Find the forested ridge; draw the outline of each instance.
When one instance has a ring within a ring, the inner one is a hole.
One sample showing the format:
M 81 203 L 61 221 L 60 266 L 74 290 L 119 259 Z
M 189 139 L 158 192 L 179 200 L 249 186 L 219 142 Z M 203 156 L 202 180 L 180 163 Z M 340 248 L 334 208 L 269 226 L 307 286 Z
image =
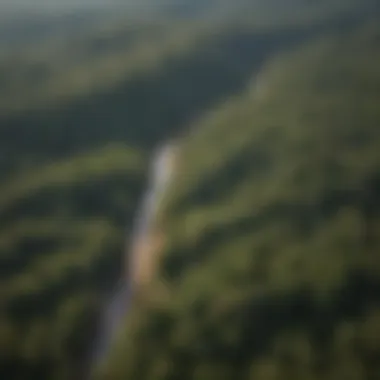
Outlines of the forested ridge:
M 379 317 L 379 209 L 380 35 L 376 1 L 325 2 L 290 1 L 285 13 L 276 12 L 277 1 L 251 3 L 240 0 L 235 7 L 220 0 L 204 7 L 194 4 L 190 18 L 187 3 L 138 19 L 108 16 L 100 24 L 88 22 L 75 34 L 60 30 L 44 39 L 31 36 L 28 44 L 9 45 L 0 58 L 0 379 L 79 379 L 95 333 L 99 311 L 121 275 L 133 221 L 147 180 L 147 169 L 152 149 L 168 138 L 181 136 L 179 168 L 160 213 L 160 224 L 166 235 L 166 246 L 146 304 L 133 308 L 105 367 L 99 371 L 99 379 L 266 379 L 376 379 L 380 376 Z
M 150 290 L 152 301 L 135 312 L 127 322 L 127 327 L 103 378 L 179 379 L 376 379 L 379 375 L 379 290 L 379 127 L 380 116 L 379 27 L 375 26 L 341 37 L 324 39 L 288 57 L 283 57 L 262 73 L 268 89 L 261 97 L 252 90 L 204 121 L 197 133 L 188 138 L 184 144 L 180 170 L 162 215 L 168 241 L 159 272 Z

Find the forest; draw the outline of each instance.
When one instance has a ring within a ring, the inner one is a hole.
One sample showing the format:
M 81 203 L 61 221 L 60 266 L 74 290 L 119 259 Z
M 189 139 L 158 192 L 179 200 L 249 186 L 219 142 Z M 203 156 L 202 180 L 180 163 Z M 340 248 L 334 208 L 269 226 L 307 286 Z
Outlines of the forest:
M 144 302 L 132 306 L 105 363 L 99 363 L 95 380 L 376 380 L 380 378 L 380 9 L 377 1 L 239 0 L 233 3 L 221 0 L 203 2 L 147 0 L 136 6 L 87 11 L 26 13 L 13 23 L 0 16 L 0 380 L 86 380 L 87 357 L 97 331 L 100 311 L 122 277 L 135 220 L 147 183 L 148 170 L 154 149 L 170 138 L 180 139 L 179 166 L 157 217 L 166 242 Z

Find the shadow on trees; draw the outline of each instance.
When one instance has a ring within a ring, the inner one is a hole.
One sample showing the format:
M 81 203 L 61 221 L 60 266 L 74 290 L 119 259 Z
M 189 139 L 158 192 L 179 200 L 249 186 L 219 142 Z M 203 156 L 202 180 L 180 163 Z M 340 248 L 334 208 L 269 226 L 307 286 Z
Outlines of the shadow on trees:
M 211 42 L 198 46 L 195 52 L 182 58 L 168 58 L 162 68 L 155 71 L 127 78 L 109 91 L 77 99 L 66 106 L 27 112 L 11 118 L 0 120 L 1 129 L 0 138 L 2 145 L 13 147 L 12 158 L 8 157 L 8 162 L 17 161 L 17 156 L 36 152 L 44 141 L 40 159 L 69 155 L 90 147 L 101 146 L 110 141 L 123 140 L 131 144 L 149 148 L 172 135 L 183 131 L 206 111 L 225 98 L 242 90 L 251 76 L 259 72 L 264 63 L 274 54 L 282 50 L 290 48 L 322 33 L 342 29 L 336 21 L 297 29 L 288 28 L 265 32 L 253 30 L 227 32 L 222 30 Z M 350 20 L 346 24 L 354 22 Z

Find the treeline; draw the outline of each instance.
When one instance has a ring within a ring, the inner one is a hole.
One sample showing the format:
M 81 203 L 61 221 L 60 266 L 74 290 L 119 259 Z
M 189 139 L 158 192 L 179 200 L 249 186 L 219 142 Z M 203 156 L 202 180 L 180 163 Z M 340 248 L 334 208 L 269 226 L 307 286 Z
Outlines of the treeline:
M 194 22 L 173 30 L 170 35 L 164 34 L 162 41 L 140 43 L 134 48 L 101 57 L 92 64 L 77 65 L 62 72 L 53 72 L 47 76 L 47 82 L 37 81 L 37 87 L 17 88 L 15 99 L 5 91 L 2 105 L 3 109 L 0 118 L 0 137 L 3 148 L 2 166 L 4 171 L 18 170 L 19 157 L 26 157 L 29 164 L 34 161 L 38 163 L 44 157 L 51 159 L 74 154 L 84 149 L 101 146 L 108 142 L 123 140 L 135 146 L 147 148 L 157 143 L 162 137 L 176 134 L 199 117 L 203 112 L 229 96 L 242 90 L 251 74 L 259 71 L 266 60 L 280 50 L 293 47 L 330 30 L 337 30 L 337 19 L 326 23 L 315 23 L 297 28 L 289 27 L 256 28 L 254 23 L 240 25 L 233 23 L 211 24 Z M 42 135 L 44 148 L 38 149 Z M 21 77 L 15 65 L 15 76 Z M 350 18 L 346 27 L 353 22 Z M 28 136 L 20 140 L 19 136 Z

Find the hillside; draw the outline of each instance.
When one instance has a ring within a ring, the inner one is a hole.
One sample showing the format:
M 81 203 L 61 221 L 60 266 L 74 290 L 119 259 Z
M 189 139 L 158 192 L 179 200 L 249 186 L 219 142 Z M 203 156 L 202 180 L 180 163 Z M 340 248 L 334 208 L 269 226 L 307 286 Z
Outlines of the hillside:
M 379 328 L 380 324 L 379 194 L 380 190 L 380 137 L 378 125 L 380 121 L 380 28 L 375 25 L 343 36 L 326 38 L 299 51 L 275 60 L 262 74 L 266 91 L 258 93 L 252 80 L 252 89 L 214 112 L 194 127 L 197 131 L 184 140 L 181 167 L 162 213 L 162 224 L 167 234 L 167 244 L 157 277 L 148 291 L 151 301 L 135 309 L 128 319 L 126 329 L 101 379 L 193 379 L 290 379 L 377 379 L 380 374 Z
M 326 151 L 336 151 L 335 143 L 342 138 L 342 152 L 350 152 L 353 143 L 374 144 L 364 155 L 343 156 L 355 169 L 332 184 L 337 186 L 360 185 L 375 168 L 377 139 L 371 127 L 376 123 L 377 29 L 342 40 L 343 46 L 336 53 L 334 39 L 321 42 L 318 48 L 307 46 L 325 35 L 344 35 L 357 24 L 368 23 L 379 14 L 373 12 L 373 1 L 337 1 L 330 8 L 325 1 L 316 6 L 305 0 L 292 0 L 282 18 L 275 12 L 281 1 L 247 3 L 241 0 L 233 7 L 222 0 L 195 5 L 189 18 L 189 1 L 182 1 L 140 18 L 125 15 L 91 13 L 83 24 L 72 14 L 62 18 L 38 14 L 30 26 L 10 24 L 0 33 L 0 249 L 0 379 L 71 380 L 78 377 L 93 339 L 99 312 L 122 273 L 133 223 L 146 182 L 147 169 L 153 148 L 170 137 L 180 137 L 183 142 L 183 168 L 162 212 L 162 225 L 172 248 L 166 250 L 162 270 L 167 282 L 169 294 L 178 286 L 169 303 L 157 298 L 162 311 L 179 308 L 178 327 L 184 329 L 185 339 L 179 342 L 187 359 L 188 340 L 198 337 L 190 314 L 194 298 L 212 308 L 215 291 L 230 297 L 233 304 L 235 295 L 228 292 L 229 280 L 250 284 L 249 274 L 238 271 L 250 260 L 251 246 L 277 241 L 280 248 L 286 228 L 293 231 L 286 221 L 289 213 L 301 214 L 300 227 L 314 228 L 302 206 L 293 210 L 290 206 L 302 200 L 313 210 L 319 200 L 326 209 L 321 218 L 330 217 L 329 182 L 321 188 L 318 177 L 308 177 L 310 165 L 318 171 L 318 150 L 309 150 L 316 138 L 325 140 L 324 130 L 317 127 L 326 123 L 326 133 L 334 130 L 335 124 L 342 122 L 340 106 L 351 111 L 345 118 L 353 128 L 346 136 L 336 135 Z M 130 360 L 120 365 L 116 354 L 111 368 L 117 378 L 128 377 L 138 360 L 146 360 L 147 345 L 159 338 L 153 333 L 132 352 L 121 346 L 119 353 Z M 136 330 L 137 338 L 147 322 L 164 333 L 166 321 L 177 313 L 157 316 L 149 311 L 136 310 L 140 327 Z M 273 286 L 294 286 L 285 270 L 283 282 L 276 279 L 261 284 L 270 298 Z M 29 38 L 8 42 L 9 30 L 23 30 L 30 30 Z M 287 181 L 294 162 L 298 164 L 300 187 Z M 169 347 L 156 358 L 164 361 L 183 352 Z M 249 287 L 235 296 L 247 300 L 258 289 Z M 368 118 L 368 130 L 360 118 L 363 135 L 354 128 L 361 114 Z M 261 223 L 266 235 L 257 240 L 252 228 Z M 244 252 L 236 263 L 228 262 L 231 250 Z M 290 256 L 309 242 L 301 237 L 297 249 L 289 245 Z M 261 82 L 262 99 L 255 96 L 257 77 Z M 206 295 L 195 284 L 204 275 Z M 193 269 L 189 264 L 199 259 L 206 260 Z M 227 261 L 219 261 L 221 244 Z M 229 265 L 236 266 L 236 272 L 223 271 Z M 256 172 L 263 176 L 258 188 Z M 327 74 L 324 59 L 332 65 Z M 360 54 L 350 54 L 351 44 Z M 302 144 L 300 150 L 293 150 L 293 144 Z M 289 58 L 278 56 L 294 51 Z M 276 148 L 277 157 L 268 161 Z M 320 134 L 314 136 L 314 125 Z

